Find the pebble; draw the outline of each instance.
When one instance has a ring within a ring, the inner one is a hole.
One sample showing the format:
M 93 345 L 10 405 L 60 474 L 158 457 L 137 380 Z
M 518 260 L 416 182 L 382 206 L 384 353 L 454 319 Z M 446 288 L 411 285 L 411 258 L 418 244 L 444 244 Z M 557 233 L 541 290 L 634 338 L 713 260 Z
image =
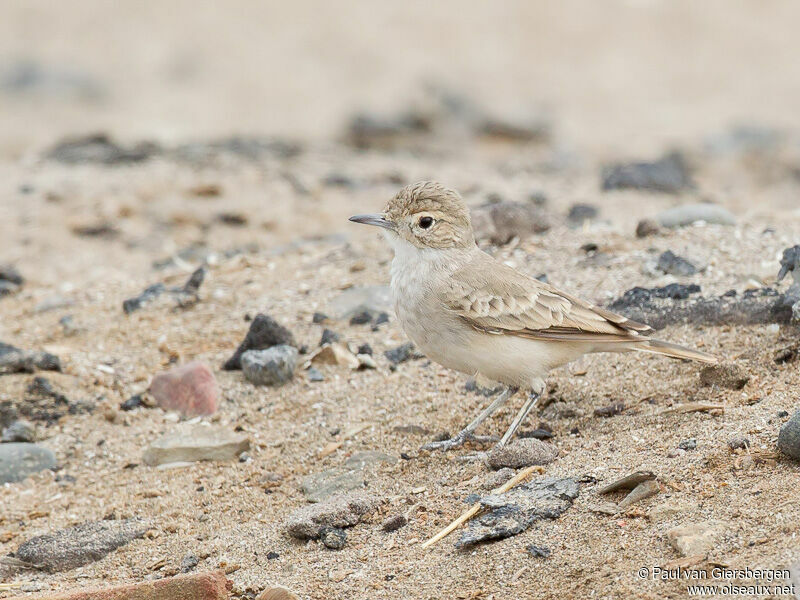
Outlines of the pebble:
M 490 473 L 487 478 L 481 486 L 483 489 L 492 490 L 501 486 L 514 476 L 515 471 L 507 466 L 496 471 Z
M 298 350 L 292 346 L 282 344 L 271 347 L 265 350 L 249 350 L 242 354 L 241 364 L 244 375 L 247 380 L 256 385 L 279 386 L 285 384 L 293 378 L 298 360 Z
M 671 250 L 667 250 L 659 256 L 657 264 L 657 269 L 666 274 L 678 276 L 692 276 L 698 271 L 694 264 L 683 258 L 674 254 Z
M 382 522 L 381 527 L 383 531 L 388 532 L 392 532 L 397 530 L 405 526 L 408 521 L 406 517 L 402 514 L 393 514 L 388 517 Z
M 357 354 L 356 357 L 359 363 L 358 368 L 359 370 L 372 369 L 377 369 L 377 364 L 372 355 L 368 354 Z
M 5 443 L 26 442 L 31 443 L 35 441 L 35 429 L 33 424 L 24 420 L 18 420 L 13 422 L 7 427 L 2 430 L 2 435 L 0 438 L 0 443 Z
M 626 408 L 624 402 L 615 402 L 611 404 L 603 407 L 600 407 L 594 410 L 594 415 L 599 417 L 608 418 L 621 414 Z
M 359 346 L 357 350 L 357 355 L 360 354 L 366 354 L 372 356 L 373 354 L 373 350 L 371 346 L 367 343 L 364 343 Z
M 183 558 L 180 565 L 180 573 L 187 573 L 193 570 L 199 563 L 198 557 L 193 554 L 186 554 Z
M 328 316 L 324 313 L 320 312 L 313 312 L 312 322 L 316 324 L 320 324 L 325 322 L 328 320 Z
M 318 349 L 309 356 L 308 361 L 315 364 L 325 364 L 346 366 L 352 369 L 357 369 L 360 363 L 356 356 L 351 353 L 347 347 L 339 343 L 331 343 L 323 346 Z
M 56 465 L 56 460 L 52 451 L 41 446 L 31 443 L 21 443 L 14 442 L 0 444 L 0 484 L 20 481 L 32 474 L 47 469 L 54 469 Z
M 126 520 L 107 520 L 86 522 L 76 526 L 32 538 L 20 545 L 15 557 L 38 568 L 52 573 L 70 570 L 99 560 L 111 552 L 135 539 L 142 538 L 150 527 L 137 518 Z
M 24 282 L 24 278 L 14 266 L 8 264 L 0 265 L 0 281 L 6 281 L 17 286 L 21 286 Z
M 652 162 L 637 162 L 616 164 L 604 168 L 602 174 L 602 189 L 605 191 L 623 189 L 636 189 L 675 194 L 688 190 L 694 187 L 686 162 L 681 154 L 674 152 Z
M 599 212 L 596 206 L 588 204 L 582 204 L 578 203 L 571 206 L 568 213 L 567 218 L 570 222 L 576 225 L 583 225 L 585 222 L 595 220 L 598 216 Z
M 697 443 L 696 439 L 692 438 L 680 442 L 678 445 L 678 448 L 686 451 L 693 450 L 697 449 Z
M 320 529 L 319 537 L 323 544 L 325 546 L 330 549 L 340 550 L 346 545 L 346 533 L 343 528 L 331 527 L 324 527 Z
M 636 472 L 616 480 L 598 489 L 597 494 L 605 494 L 624 489 L 630 490 L 634 489 L 643 482 L 655 479 L 655 474 L 650 471 L 636 471 Z
M 68 164 L 95 163 L 107 165 L 113 165 L 135 163 L 143 161 L 160 152 L 159 147 L 151 143 L 145 142 L 126 147 L 119 144 L 113 140 L 105 133 L 94 134 L 64 138 L 48 151 L 45 156 L 47 159 Z
M 256 598 L 256 600 L 300 600 L 298 596 L 286 588 L 280 587 L 271 587 L 261 592 Z
M 192 462 L 206 460 L 233 460 L 250 448 L 249 438 L 245 435 L 231 432 L 221 427 L 211 427 L 200 424 L 187 424 L 163 436 L 152 443 L 145 451 L 143 460 L 147 465 L 154 466 L 178 462 Z
M 732 213 L 723 207 L 718 205 L 705 203 L 699 203 L 695 204 L 687 204 L 663 211 L 654 218 L 662 227 L 671 228 L 683 227 L 701 221 L 711 224 L 728 225 L 736 225 L 736 219 Z
M 393 349 L 385 351 L 384 354 L 391 364 L 396 365 L 412 359 L 422 358 L 423 356 L 415 351 L 415 345 L 411 342 L 407 342 Z
M 194 361 L 167 371 L 161 372 L 154 376 L 148 390 L 158 406 L 168 411 L 176 411 L 185 416 L 189 417 L 214 414 L 218 407 L 218 401 L 219 389 L 213 373 L 208 365 L 202 362 Z
M 60 359 L 56 356 L 46 352 L 22 350 L 11 345 L 0 342 L 0 375 L 18 373 L 31 373 L 37 370 L 61 371 L 61 366 Z
M 307 377 L 310 382 L 321 382 L 325 380 L 324 374 L 314 367 L 310 367 L 307 371 Z
M 723 524 L 717 521 L 706 521 L 675 527 L 667 531 L 667 537 L 672 546 L 683 556 L 692 556 L 699 555 L 706 556 L 714 547 L 717 540 L 721 535 Z
M 270 316 L 259 313 L 253 320 L 245 337 L 234 353 L 223 365 L 223 370 L 241 370 L 241 357 L 247 350 L 263 350 L 280 344 L 297 347 L 293 334 Z
M 642 219 L 637 225 L 636 230 L 636 234 L 637 238 L 643 238 L 655 235 L 660 232 L 660 228 L 658 224 L 655 220 L 649 219 Z
M 728 389 L 736 390 L 740 390 L 749 382 L 750 378 L 749 374 L 738 364 L 731 362 L 728 362 L 715 365 L 710 365 L 703 368 L 700 373 L 700 381 L 702 385 L 709 386 L 716 386 Z
M 798 410 L 792 416 L 781 428 L 778 437 L 778 449 L 784 454 L 795 459 L 800 460 L 800 410 Z
M 322 502 L 301 507 L 293 512 L 287 519 L 285 523 L 285 528 L 288 534 L 299 539 L 318 539 L 322 527 L 347 528 L 360 522 L 362 518 L 376 509 L 380 503 L 377 498 L 362 492 L 351 492 L 333 496 Z
M 339 342 L 341 338 L 339 334 L 327 328 L 326 327 L 323 331 L 319 344 L 319 346 L 332 343 Z
M 504 446 L 495 446 L 488 454 L 487 461 L 490 468 L 497 470 L 506 467 L 514 469 L 535 465 L 541 465 L 548 464 L 556 459 L 559 453 L 557 448 L 551 444 L 534 438 L 514 440 Z
M 455 544 L 458 549 L 481 542 L 509 537 L 523 532 L 540 519 L 556 519 L 570 507 L 579 493 L 579 484 L 575 478 L 557 478 L 545 477 L 523 483 L 503 494 L 483 496 L 479 503 L 489 510 L 481 516 L 470 521 L 460 538 Z
M 551 555 L 552 551 L 548 548 L 543 546 L 537 546 L 532 544 L 527 546 L 526 545 L 526 550 L 531 557 L 538 558 L 547 558 Z
M 729 449 L 733 451 L 738 450 L 744 450 L 750 447 L 750 442 L 748 438 L 742 437 L 735 437 L 730 439 L 727 443 Z

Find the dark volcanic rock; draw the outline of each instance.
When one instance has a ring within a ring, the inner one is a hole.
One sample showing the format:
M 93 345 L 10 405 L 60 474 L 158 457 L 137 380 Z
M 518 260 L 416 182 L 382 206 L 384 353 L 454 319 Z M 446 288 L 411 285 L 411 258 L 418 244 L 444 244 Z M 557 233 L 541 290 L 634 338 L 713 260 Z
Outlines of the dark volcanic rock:
M 698 271 L 694 264 L 683 258 L 674 254 L 671 250 L 667 250 L 659 256 L 657 268 L 665 274 L 671 274 L 677 276 L 692 276 Z
M 20 286 L 24 283 L 24 279 L 17 269 L 10 265 L 0 265 L 0 281 L 6 281 L 16 286 Z
M 619 189 L 636 189 L 675 194 L 688 190 L 694 187 L 688 167 L 683 157 L 678 153 L 671 153 L 654 162 L 639 162 L 618 164 L 605 167 L 602 174 L 602 187 L 604 191 Z
M 241 370 L 241 355 L 248 350 L 262 350 L 277 345 L 284 344 L 289 346 L 298 347 L 291 332 L 269 316 L 259 313 L 253 320 L 245 338 L 234 353 L 223 365 L 223 370 Z
M 480 498 L 480 503 L 490 511 L 478 518 L 471 521 L 455 546 L 460 548 L 467 547 L 480 542 L 513 536 L 526 530 L 535 522 L 541 519 L 553 519 L 558 517 L 569 508 L 579 493 L 579 486 L 577 480 L 572 478 L 557 479 L 548 477 L 522 484 L 503 494 L 485 496 Z
M 599 212 L 596 206 L 585 204 L 578 203 L 571 206 L 567 217 L 568 221 L 576 225 L 581 225 L 585 222 L 597 218 Z
M 168 291 L 178 307 L 185 308 L 189 307 L 198 302 L 199 298 L 198 293 L 206 275 L 206 271 L 205 267 L 200 267 L 193 272 L 183 287 L 166 287 L 163 283 L 159 283 L 149 286 L 138 296 L 128 299 L 123 302 L 123 310 L 125 314 L 129 314 L 146 306 L 152 303 Z
M 0 375 L 25 372 L 29 373 L 33 372 L 37 369 L 41 370 L 60 371 L 61 367 L 60 359 L 56 356 L 46 352 L 22 350 L 11 345 L 0 342 Z
M 138 296 L 124 300 L 123 303 L 123 310 L 125 314 L 129 314 L 145 306 L 157 298 L 167 290 L 163 283 L 158 283 L 148 287 Z
M 346 543 L 347 535 L 344 529 L 333 527 L 324 527 L 320 529 L 319 537 L 323 544 L 328 548 L 338 550 L 343 548 Z
M 408 342 L 393 349 L 384 352 L 385 357 L 394 365 L 396 365 L 411 359 L 423 358 L 423 355 L 415 351 L 414 343 Z
M 16 553 L 16 558 L 48 572 L 59 572 L 73 569 L 101 559 L 109 553 L 135 539 L 143 537 L 149 527 L 136 518 L 122 521 L 97 521 L 89 522 L 53 533 L 35 537 L 21 544 Z
M 62 140 L 46 153 L 46 158 L 67 164 L 96 163 L 110 166 L 115 165 L 136 163 L 144 161 L 161 152 L 160 148 L 153 143 L 143 142 L 130 147 L 125 147 L 115 142 L 106 134 L 100 133 L 86 136 L 69 138 Z
M 609 309 L 636 321 L 645 323 L 658 330 L 673 324 L 736 324 L 740 325 L 755 324 L 789 323 L 792 317 L 791 304 L 787 304 L 783 295 L 770 288 L 762 288 L 755 290 L 749 290 L 740 295 L 723 295 L 719 297 L 703 297 L 688 299 L 689 295 L 700 291 L 699 286 L 672 284 L 663 288 L 650 289 L 634 288 L 609 305 Z

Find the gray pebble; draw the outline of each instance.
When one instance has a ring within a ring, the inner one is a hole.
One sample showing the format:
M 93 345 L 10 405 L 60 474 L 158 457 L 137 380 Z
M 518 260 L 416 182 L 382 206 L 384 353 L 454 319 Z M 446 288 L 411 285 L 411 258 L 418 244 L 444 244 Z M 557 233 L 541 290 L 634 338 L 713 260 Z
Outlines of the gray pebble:
M 246 379 L 256 385 L 280 386 L 292 379 L 298 360 L 298 350 L 291 346 L 282 344 L 263 350 L 247 350 L 241 357 L 242 370 Z

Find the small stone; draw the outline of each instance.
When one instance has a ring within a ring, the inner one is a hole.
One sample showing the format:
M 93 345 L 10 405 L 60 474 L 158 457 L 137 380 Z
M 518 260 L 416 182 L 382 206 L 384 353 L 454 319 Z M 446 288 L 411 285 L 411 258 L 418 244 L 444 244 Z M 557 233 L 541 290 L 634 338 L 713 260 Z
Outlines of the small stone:
M 602 174 L 602 189 L 606 191 L 620 189 L 635 189 L 676 194 L 694 187 L 686 162 L 681 154 L 673 152 L 653 162 L 637 162 L 612 165 L 604 168 Z
M 322 527 L 319 533 L 319 537 L 323 544 L 328 548 L 338 550 L 343 548 L 346 543 L 346 533 L 344 529 L 333 527 Z
M 12 423 L 2 431 L 2 437 L 0 437 L 0 442 L 5 443 L 19 443 L 17 442 L 31 443 L 35 441 L 35 429 L 33 424 L 24 420 L 17 420 Z
M 148 391 L 158 405 L 165 410 L 174 410 L 185 416 L 190 416 L 210 415 L 216 412 L 218 404 L 218 388 L 216 380 L 209 366 L 199 361 L 194 361 L 173 369 L 159 373 L 153 378 Z
M 151 303 L 163 294 L 167 290 L 163 283 L 158 283 L 148 287 L 138 296 L 127 299 L 123 301 L 123 310 L 125 314 L 129 314 L 142 308 Z
M 672 251 L 668 250 L 661 254 L 658 260 L 657 267 L 662 273 L 678 276 L 689 276 L 693 275 L 697 272 L 697 268 L 689 261 L 681 257 L 676 255 Z
M 656 495 L 660 492 L 660 486 L 656 480 L 647 480 L 638 484 L 618 505 L 619 510 L 623 510 L 632 505 L 643 500 Z
M 678 444 L 678 448 L 686 451 L 693 450 L 697 449 L 697 443 L 696 439 L 692 438 L 683 441 Z
M 138 519 L 129 519 L 121 521 L 107 520 L 86 522 L 80 525 L 32 538 L 20 545 L 16 553 L 16 558 L 51 573 L 70 570 L 101 559 L 109 553 L 134 540 L 144 537 L 149 527 Z
M 193 554 L 186 554 L 183 558 L 180 565 L 180 573 L 187 573 L 193 570 L 199 563 L 198 557 Z
M 328 316 L 324 313 L 320 312 L 314 312 L 312 319 L 312 322 L 316 324 L 320 324 L 325 322 L 328 320 Z
M 414 343 L 408 342 L 393 349 L 384 352 L 385 357 L 394 365 L 396 365 L 411 359 L 422 358 L 420 354 L 415 351 Z
M 329 344 L 340 341 L 340 335 L 337 333 L 327 328 L 323 330 L 323 332 L 320 341 L 319 346 L 324 346 L 325 344 Z
M 269 551 L 266 556 L 268 560 L 275 560 L 279 558 L 280 558 L 280 554 L 276 552 L 272 551 Z
M 605 494 L 624 489 L 630 490 L 634 489 L 643 482 L 655 479 L 655 474 L 650 471 L 637 471 L 629 475 L 616 480 L 604 486 L 597 491 L 598 494 Z
M 637 224 L 636 233 L 637 238 L 643 238 L 651 236 L 656 235 L 660 232 L 660 228 L 658 224 L 655 220 L 649 219 L 643 219 Z
M 325 380 L 324 376 L 319 370 L 314 367 L 310 367 L 307 371 L 307 375 L 308 381 L 313 382 L 321 382 Z
M 315 503 L 323 501 L 337 494 L 354 490 L 363 489 L 366 483 L 363 475 L 359 469 L 336 467 L 321 472 L 305 476 L 301 482 L 301 488 L 304 495 L 309 502 Z
M 550 464 L 558 455 L 558 449 L 551 444 L 532 438 L 527 439 L 517 439 L 503 446 L 495 446 L 489 453 L 487 460 L 489 467 L 496 470 L 506 467 L 515 469 L 528 466 Z
M 714 204 L 700 203 L 698 204 L 687 204 L 666 210 L 656 216 L 655 220 L 663 227 L 670 228 L 675 228 L 687 226 L 700 221 L 712 224 L 727 225 L 736 225 L 736 219 L 733 214 L 723 207 Z
M 624 402 L 615 402 L 611 404 L 603 407 L 598 408 L 594 410 L 594 415 L 600 417 L 607 418 L 621 414 L 626 408 Z
M 405 526 L 408 521 L 406 517 L 402 514 L 395 514 L 391 515 L 384 520 L 381 525 L 382 530 L 386 532 L 392 532 L 397 530 Z
M 60 359 L 56 356 L 46 352 L 30 351 L 22 350 L 11 345 L 0 342 L 0 375 L 18 373 L 32 373 L 37 369 L 42 370 L 61 371 L 61 366 Z
M 730 362 L 707 366 L 700 371 L 700 383 L 706 386 L 716 386 L 728 389 L 739 390 L 743 388 L 748 382 L 750 377 L 740 365 Z
M 357 355 L 362 354 L 364 354 L 372 356 L 373 354 L 373 350 L 371 346 L 367 343 L 364 343 L 359 346 L 357 350 Z
M 12 265 L 5 264 L 0 266 L 0 280 L 8 282 L 16 286 L 20 286 L 24 283 L 24 279 L 18 270 Z
M 132 396 L 120 404 L 120 410 L 125 411 L 130 411 L 135 409 L 146 405 L 144 401 L 144 394 L 139 393 Z
M 264 350 L 248 350 L 241 356 L 241 364 L 244 375 L 247 380 L 256 385 L 279 386 L 284 384 L 292 379 L 296 368 L 299 355 L 297 349 L 291 346 L 280 344 Z
M 792 416 L 781 428 L 778 437 L 778 449 L 786 455 L 792 458 L 800 460 L 800 410 L 798 410 Z
M 552 551 L 548 548 L 543 546 L 537 546 L 532 544 L 525 547 L 530 557 L 539 558 L 547 558 L 551 555 Z
M 347 528 L 359 523 L 364 516 L 375 510 L 380 503 L 378 499 L 362 492 L 350 492 L 350 493 L 333 496 L 320 503 L 304 506 L 294 511 L 288 518 L 285 525 L 287 532 L 293 537 L 300 539 L 318 539 L 321 527 Z
M 223 428 L 205 426 L 201 424 L 193 424 L 182 427 L 161 437 L 150 445 L 144 454 L 144 462 L 150 466 L 154 466 L 178 462 L 192 462 L 206 460 L 234 460 L 243 452 L 250 448 L 250 441 L 246 435 L 233 433 Z
M 280 344 L 296 347 L 297 345 L 291 332 L 269 316 L 259 313 L 253 320 L 243 341 L 234 353 L 223 366 L 223 370 L 241 370 L 241 357 L 247 350 L 263 350 Z
M 312 363 L 317 364 L 325 364 L 346 366 L 352 369 L 357 369 L 360 364 L 357 358 L 343 345 L 339 343 L 327 344 L 318 349 L 310 355 L 308 360 Z
M 733 451 L 738 450 L 745 450 L 750 447 L 750 442 L 748 438 L 742 437 L 735 437 L 730 439 L 727 443 L 729 449 Z
M 358 368 L 360 370 L 373 369 L 377 369 L 377 364 L 373 357 L 369 354 L 357 354 L 356 357 L 359 363 Z
M 714 547 L 721 533 L 722 524 L 716 521 L 706 521 L 673 528 L 666 532 L 668 539 L 674 548 L 683 556 L 690 556 L 699 555 L 706 556 Z
M 596 206 L 588 204 L 578 204 L 571 205 L 567 218 L 572 223 L 578 225 L 583 225 L 586 221 L 591 221 L 597 218 L 599 212 Z
M 360 325 L 369 324 L 377 318 L 377 313 L 368 309 L 364 309 L 351 316 L 350 321 L 350 325 Z
M 114 165 L 136 163 L 144 161 L 160 152 L 159 147 L 154 144 L 145 142 L 128 147 L 121 146 L 104 133 L 97 133 L 88 135 L 66 138 L 60 141 L 45 154 L 46 158 L 67 164 L 93 163 L 108 165 Z
M 286 588 L 280 587 L 271 587 L 261 592 L 256 598 L 256 600 L 300 600 L 298 596 Z
M 490 472 L 485 482 L 481 486 L 483 489 L 492 490 L 501 486 L 514 476 L 515 472 L 512 468 L 505 467 L 493 472 Z
M 526 438 L 533 438 L 542 440 L 546 440 L 555 437 L 551 431 L 545 429 L 537 428 L 538 429 L 522 431 L 518 432 L 518 437 L 523 439 Z
M 575 478 L 555 478 L 545 477 L 523 483 L 502 494 L 484 496 L 480 500 L 481 505 L 490 510 L 481 516 L 471 520 L 456 544 L 457 548 L 467 547 L 481 542 L 513 536 L 524 531 L 537 521 L 543 519 L 556 519 L 570 507 L 579 493 L 579 484 Z
M 54 469 L 56 465 L 56 460 L 52 451 L 32 443 L 2 443 L 0 447 L 0 484 L 20 481 L 32 474 L 47 469 Z

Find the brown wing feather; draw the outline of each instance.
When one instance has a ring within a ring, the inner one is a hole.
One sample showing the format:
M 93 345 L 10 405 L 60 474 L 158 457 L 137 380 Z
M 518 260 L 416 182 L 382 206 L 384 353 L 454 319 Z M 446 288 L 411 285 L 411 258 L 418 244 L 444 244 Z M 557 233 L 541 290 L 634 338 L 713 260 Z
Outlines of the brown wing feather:
M 649 326 L 635 322 L 558 290 L 547 284 L 522 274 L 483 253 L 479 253 L 471 264 L 456 271 L 450 280 L 451 286 L 445 294 L 445 304 L 475 328 L 488 333 L 514 335 L 534 339 L 573 341 L 626 342 L 640 340 L 653 331 Z

